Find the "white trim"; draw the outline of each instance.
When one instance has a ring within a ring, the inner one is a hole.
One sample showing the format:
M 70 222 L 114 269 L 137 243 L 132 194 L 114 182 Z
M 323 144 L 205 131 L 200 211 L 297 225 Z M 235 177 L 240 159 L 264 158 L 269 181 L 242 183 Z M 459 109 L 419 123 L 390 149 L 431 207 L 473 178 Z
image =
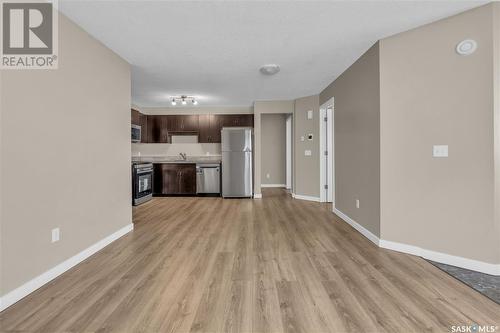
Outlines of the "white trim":
M 77 254 L 45 272 L 15 289 L 0 297 L 0 311 L 2 311 L 52 280 L 86 259 L 111 243 L 134 229 L 133 223 L 131 223 L 94 244 Z
M 466 258 L 438 252 L 421 248 L 416 246 L 381 239 L 345 214 L 337 209 L 334 209 L 334 213 L 379 247 L 404 253 L 417 256 L 437 262 L 446 264 L 492 275 L 500 276 L 500 264 L 494 264 Z
M 262 198 L 262 194 L 260 193 L 254 193 L 253 198 L 256 199 L 261 199 Z
M 292 144 L 293 140 L 292 119 L 293 116 L 294 115 L 290 114 L 286 116 L 286 187 L 287 189 L 291 188 L 292 184 L 292 149 L 293 151 Z
M 261 184 L 261 187 L 264 188 L 286 188 L 286 184 Z
M 452 255 L 434 251 L 421 248 L 416 246 L 385 240 L 380 240 L 380 247 L 392 250 L 422 257 L 433 261 L 467 269 L 493 275 L 500 276 L 500 264 L 494 264 Z
M 320 202 L 320 198 L 318 197 L 309 196 L 296 194 L 292 194 L 292 197 L 296 199 L 309 201 Z
M 358 223 L 342 212 L 337 209 L 334 209 L 334 213 L 347 223 L 350 225 L 368 239 L 378 246 L 380 241 L 379 237 L 374 234 L 370 231 Z
M 320 106 L 319 129 L 320 127 L 319 144 L 320 174 L 320 202 L 327 202 L 327 191 L 331 198 L 331 202 L 335 203 L 335 166 L 334 159 L 335 155 L 334 132 L 334 96 Z M 326 132 L 326 127 L 324 123 L 324 118 L 327 116 L 332 127 L 330 131 Z M 331 147 L 327 147 L 325 144 L 327 140 L 328 134 L 332 136 Z M 324 152 L 328 149 L 329 151 L 329 155 L 325 157 Z M 328 190 L 323 189 L 325 184 L 329 186 Z M 331 109 L 331 113 L 328 115 L 328 109 Z

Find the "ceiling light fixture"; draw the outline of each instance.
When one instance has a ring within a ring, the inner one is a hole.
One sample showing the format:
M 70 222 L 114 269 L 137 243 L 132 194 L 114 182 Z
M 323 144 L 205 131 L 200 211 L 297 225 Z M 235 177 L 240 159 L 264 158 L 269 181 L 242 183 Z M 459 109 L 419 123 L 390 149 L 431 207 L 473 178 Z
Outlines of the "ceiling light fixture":
M 180 96 L 174 96 L 170 97 L 171 101 L 171 103 L 173 106 L 177 105 L 177 102 L 179 102 L 183 105 L 187 105 L 189 101 L 192 105 L 197 105 L 198 103 L 198 101 L 192 96 L 182 95 Z
M 273 75 L 279 72 L 280 70 L 280 66 L 276 64 L 266 64 L 268 65 L 264 65 L 260 68 L 260 72 L 265 75 Z

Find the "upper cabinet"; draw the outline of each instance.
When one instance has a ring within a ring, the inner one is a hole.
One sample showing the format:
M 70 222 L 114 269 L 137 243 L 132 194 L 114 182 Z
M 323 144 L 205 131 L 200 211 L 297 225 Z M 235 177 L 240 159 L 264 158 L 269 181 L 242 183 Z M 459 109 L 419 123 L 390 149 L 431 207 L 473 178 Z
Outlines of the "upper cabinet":
M 211 114 L 204 115 L 200 115 L 199 120 L 199 143 L 220 143 L 221 141 L 220 132 L 223 126 L 222 121 L 225 116 L 221 115 Z
M 167 116 L 161 115 L 147 115 L 147 143 L 168 143 L 168 120 Z
M 132 124 L 141 126 L 141 142 L 146 143 L 169 143 L 172 134 L 183 134 L 198 135 L 198 141 L 201 143 L 221 143 L 221 137 L 220 135 L 222 127 L 253 127 L 254 118 L 252 114 L 211 114 L 189 115 L 145 115 L 133 109 L 131 111 L 131 120 Z
M 236 114 L 234 115 L 222 115 L 222 121 L 223 127 L 253 127 L 253 115 L 251 114 Z
M 175 132 L 198 132 L 199 126 L 199 115 L 170 115 L 166 116 L 168 120 L 168 131 Z

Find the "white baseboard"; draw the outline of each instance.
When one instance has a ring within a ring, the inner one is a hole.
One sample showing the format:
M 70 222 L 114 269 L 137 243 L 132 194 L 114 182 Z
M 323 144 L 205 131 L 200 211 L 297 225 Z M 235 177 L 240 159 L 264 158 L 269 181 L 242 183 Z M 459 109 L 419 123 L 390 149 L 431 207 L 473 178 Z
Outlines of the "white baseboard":
M 500 264 L 494 264 L 452 255 L 425 249 L 416 246 L 385 240 L 380 240 L 380 247 L 396 251 L 418 256 L 437 262 L 467 269 L 493 275 L 500 276 Z
M 261 199 L 262 198 L 262 194 L 260 193 L 255 193 L 253 196 L 254 199 Z
M 343 220 L 350 225 L 368 239 L 378 246 L 380 241 L 379 237 L 374 234 L 370 231 L 358 223 L 342 212 L 335 208 L 334 213 L 340 217 Z
M 425 249 L 415 246 L 381 239 L 345 214 L 337 209 L 334 209 L 334 213 L 379 247 L 400 252 L 417 256 L 437 262 L 467 269 L 493 275 L 500 276 L 500 264 L 493 264 L 466 258 L 433 251 Z
M 0 297 L 0 311 L 2 311 L 52 280 L 86 259 L 111 243 L 134 229 L 133 223 L 130 224 L 122 228 L 70 258 L 66 260 L 17 288 Z
M 292 197 L 296 199 L 303 200 L 318 202 L 320 201 L 320 198 L 311 196 L 302 195 L 296 194 L 292 194 Z
M 286 188 L 286 184 L 261 184 L 261 188 Z

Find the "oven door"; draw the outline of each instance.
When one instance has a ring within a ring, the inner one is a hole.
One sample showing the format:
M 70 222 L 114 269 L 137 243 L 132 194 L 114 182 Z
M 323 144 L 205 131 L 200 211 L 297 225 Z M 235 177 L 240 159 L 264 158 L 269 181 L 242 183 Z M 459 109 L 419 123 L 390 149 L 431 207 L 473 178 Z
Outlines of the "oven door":
M 153 167 L 149 168 L 141 168 L 135 170 L 134 181 L 134 204 L 139 204 L 148 200 L 152 195 Z
M 149 169 L 138 169 L 136 172 L 136 180 L 135 185 L 137 186 L 136 191 L 136 195 L 137 197 L 141 197 L 152 193 L 152 178 L 153 172 L 152 168 L 147 168 Z

